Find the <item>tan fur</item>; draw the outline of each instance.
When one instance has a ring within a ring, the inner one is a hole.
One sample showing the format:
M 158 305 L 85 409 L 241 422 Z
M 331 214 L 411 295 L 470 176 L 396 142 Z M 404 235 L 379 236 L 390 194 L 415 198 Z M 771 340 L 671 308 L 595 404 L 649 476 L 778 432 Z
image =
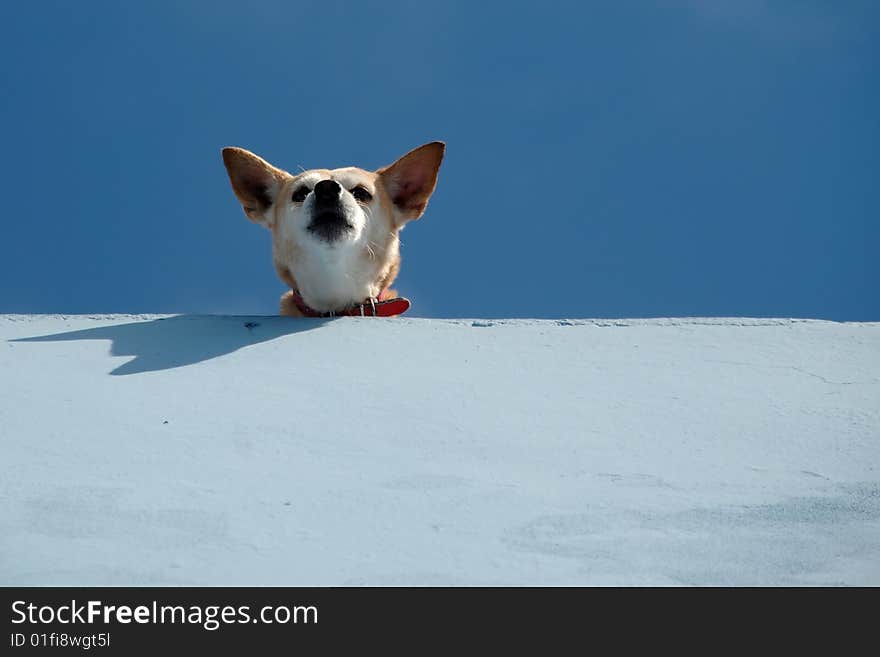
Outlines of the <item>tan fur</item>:
M 303 315 L 293 301 L 293 292 L 290 290 L 282 295 L 280 299 L 279 314 L 283 316 L 294 317 L 303 317 Z
M 279 278 L 290 288 L 299 290 L 305 300 L 318 310 L 327 311 L 309 299 L 322 300 L 321 282 L 312 280 L 305 290 L 300 285 L 305 279 L 297 280 L 292 270 L 301 271 L 303 259 L 318 248 L 307 239 L 291 236 L 299 234 L 290 227 L 293 191 L 310 181 L 332 179 L 349 189 L 361 184 L 373 193 L 372 201 L 360 204 L 367 222 L 362 229 L 363 243 L 350 242 L 356 250 L 352 261 L 346 260 L 352 271 L 339 272 L 344 277 L 359 277 L 355 282 L 377 295 L 392 284 L 400 270 L 399 232 L 407 222 L 421 217 L 436 186 L 438 170 L 444 153 L 444 145 L 440 142 L 432 142 L 409 152 L 392 164 L 373 172 L 354 167 L 333 170 L 315 169 L 293 175 L 275 167 L 249 151 L 231 147 L 223 149 L 223 157 L 233 190 L 249 219 L 267 227 L 272 235 L 273 262 Z M 287 292 L 280 299 L 280 315 L 302 317 L 292 298 L 292 292 Z M 345 301 L 349 306 L 365 300 L 352 298 Z M 389 298 L 397 293 L 388 290 Z
M 264 213 L 273 203 L 266 204 L 255 194 L 254 183 L 263 180 L 269 182 L 267 193 L 277 193 L 277 188 L 291 178 L 290 174 L 274 167 L 261 158 L 244 149 L 233 147 L 223 148 L 222 155 L 234 193 L 242 205 L 246 215 L 252 220 L 258 222 Z

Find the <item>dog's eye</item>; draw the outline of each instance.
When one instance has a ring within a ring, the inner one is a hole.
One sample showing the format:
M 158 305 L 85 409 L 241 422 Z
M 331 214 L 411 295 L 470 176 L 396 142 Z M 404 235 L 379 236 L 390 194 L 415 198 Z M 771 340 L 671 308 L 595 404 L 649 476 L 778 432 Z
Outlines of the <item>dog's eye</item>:
M 303 185 L 295 190 L 292 194 L 292 201 L 300 203 L 304 201 L 307 196 L 310 192 L 310 190 L 307 186 Z
M 358 186 L 350 190 L 355 199 L 360 202 L 367 203 L 371 201 L 373 197 L 371 193 L 363 186 Z

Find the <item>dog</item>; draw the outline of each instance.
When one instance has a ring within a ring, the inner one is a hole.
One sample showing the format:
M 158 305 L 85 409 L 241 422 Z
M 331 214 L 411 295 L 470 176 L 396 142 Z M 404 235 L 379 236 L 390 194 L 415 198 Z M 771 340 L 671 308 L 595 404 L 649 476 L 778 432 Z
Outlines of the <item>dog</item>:
M 313 169 L 294 175 L 275 167 L 250 151 L 236 147 L 222 148 L 222 156 L 233 191 L 248 218 L 271 231 L 273 262 L 278 276 L 290 289 L 280 298 L 280 315 L 297 317 L 315 317 L 345 315 L 389 316 L 403 313 L 411 303 L 389 288 L 399 273 L 401 259 L 399 234 L 406 224 L 421 217 L 436 186 L 439 169 L 445 152 L 445 144 L 436 140 L 416 148 L 389 165 L 372 172 L 359 168 Z

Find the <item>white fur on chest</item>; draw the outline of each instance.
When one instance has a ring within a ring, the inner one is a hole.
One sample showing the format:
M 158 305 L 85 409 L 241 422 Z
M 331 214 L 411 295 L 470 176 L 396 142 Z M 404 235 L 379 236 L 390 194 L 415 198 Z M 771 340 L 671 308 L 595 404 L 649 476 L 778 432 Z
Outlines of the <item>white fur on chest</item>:
M 311 308 L 320 311 L 338 310 L 361 302 L 370 297 L 377 297 L 380 291 L 375 283 L 370 284 L 373 279 L 373 268 L 362 254 L 357 243 L 346 243 L 332 246 L 313 245 L 303 250 L 302 255 L 293 272 L 303 299 Z

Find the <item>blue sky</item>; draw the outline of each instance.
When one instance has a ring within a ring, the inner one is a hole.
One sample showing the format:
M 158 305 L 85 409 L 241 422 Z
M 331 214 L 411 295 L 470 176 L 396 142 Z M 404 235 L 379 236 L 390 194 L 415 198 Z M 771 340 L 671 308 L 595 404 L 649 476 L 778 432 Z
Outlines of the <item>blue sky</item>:
M 880 203 L 878 199 L 878 10 L 876 2 L 762 2 L 758 0 L 668 0 L 652 2 L 499 3 L 451 2 L 69 2 L 3 3 L 0 13 L 3 145 L 4 237 L 0 242 L 0 312 L 171 312 L 273 314 L 283 287 L 271 266 L 269 232 L 247 221 L 229 188 L 219 151 L 225 145 L 240 145 L 287 169 L 354 165 L 375 169 L 427 140 L 448 142 L 439 184 L 425 217 L 404 230 L 400 291 L 414 301 L 413 315 L 444 317 L 786 316 L 880 321 Z

